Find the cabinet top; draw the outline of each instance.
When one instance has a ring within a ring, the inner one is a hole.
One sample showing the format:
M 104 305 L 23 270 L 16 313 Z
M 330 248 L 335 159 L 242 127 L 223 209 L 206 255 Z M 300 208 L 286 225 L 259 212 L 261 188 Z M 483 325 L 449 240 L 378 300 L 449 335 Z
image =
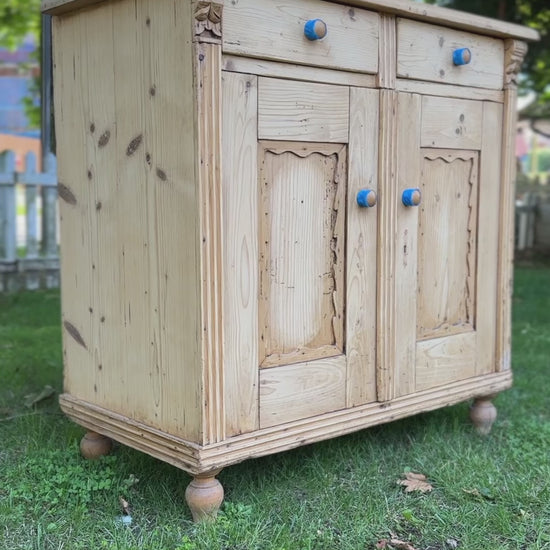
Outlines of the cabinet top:
M 504 38 L 515 38 L 533 41 L 539 40 L 539 35 L 536 30 L 523 26 L 459 11 L 409 0 L 328 0 L 334 3 L 342 4 L 397 15 L 459 29 L 481 33 L 486 35 Z M 41 10 L 46 14 L 59 15 L 104 2 L 109 2 L 114 0 L 42 0 Z M 217 0 L 211 3 L 223 5 L 224 0 Z M 194 0 L 181 0 L 189 2 Z

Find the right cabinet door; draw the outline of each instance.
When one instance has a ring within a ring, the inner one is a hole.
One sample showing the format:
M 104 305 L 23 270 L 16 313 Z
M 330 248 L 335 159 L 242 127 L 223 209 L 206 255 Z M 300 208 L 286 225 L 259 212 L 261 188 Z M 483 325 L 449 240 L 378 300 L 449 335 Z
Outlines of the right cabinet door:
M 495 371 L 496 314 L 499 242 L 499 211 L 502 128 L 502 105 L 498 103 L 399 93 L 397 116 L 398 126 L 397 196 L 401 200 L 403 190 L 420 189 L 421 204 L 408 206 L 399 204 L 396 214 L 397 220 L 396 303 L 399 311 L 396 334 L 397 345 L 403 349 L 398 355 L 410 364 L 398 366 L 399 371 L 406 374 L 402 384 L 397 379 L 396 396 L 437 387 Z

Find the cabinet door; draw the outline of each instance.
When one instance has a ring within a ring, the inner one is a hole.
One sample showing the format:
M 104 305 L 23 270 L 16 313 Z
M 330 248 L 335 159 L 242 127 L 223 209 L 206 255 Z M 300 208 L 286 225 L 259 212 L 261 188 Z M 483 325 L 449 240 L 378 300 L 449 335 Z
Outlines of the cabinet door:
M 404 94 L 400 94 L 398 101 L 398 158 L 397 197 L 407 188 L 420 188 L 422 202 L 417 206 L 399 205 L 396 213 L 398 236 L 396 271 L 398 319 L 397 340 L 402 364 L 396 368 L 403 375 L 395 379 L 394 396 L 428 389 L 494 371 L 495 363 L 497 276 L 499 237 L 499 196 L 502 123 L 502 106 L 496 103 Z
M 360 211 L 354 197 L 361 187 L 376 188 L 376 140 L 378 97 L 375 91 L 225 72 L 222 79 L 223 217 L 224 371 L 225 375 L 226 433 L 233 434 L 301 419 L 375 399 L 375 346 L 376 207 Z M 350 122 L 350 109 L 359 112 Z

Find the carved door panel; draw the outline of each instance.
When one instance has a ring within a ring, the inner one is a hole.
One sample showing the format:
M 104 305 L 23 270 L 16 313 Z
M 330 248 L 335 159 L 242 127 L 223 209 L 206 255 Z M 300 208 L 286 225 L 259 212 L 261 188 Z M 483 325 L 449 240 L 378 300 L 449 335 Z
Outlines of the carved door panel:
M 418 206 L 400 206 L 401 221 L 398 225 L 404 248 L 398 252 L 407 267 L 398 270 L 398 283 L 401 287 L 399 307 L 403 307 L 409 320 L 397 334 L 398 342 L 407 349 L 412 364 L 399 370 L 405 374 L 401 383 L 397 380 L 395 395 L 428 389 L 490 372 L 495 370 L 497 260 L 498 254 L 500 163 L 501 150 L 502 106 L 495 103 L 402 94 L 398 102 L 398 118 L 414 122 L 407 127 L 407 138 L 399 141 L 400 152 L 398 185 L 402 188 L 419 188 L 422 200 Z
M 300 419 L 375 400 L 376 208 L 359 208 L 355 198 L 361 188 L 376 188 L 378 100 L 377 91 L 224 72 L 222 79 L 223 107 L 222 111 L 224 251 L 224 366 L 227 400 L 244 400 L 241 415 L 249 418 L 249 429 L 262 428 Z M 350 121 L 350 109 L 357 113 Z M 231 432 L 231 418 L 226 429 Z

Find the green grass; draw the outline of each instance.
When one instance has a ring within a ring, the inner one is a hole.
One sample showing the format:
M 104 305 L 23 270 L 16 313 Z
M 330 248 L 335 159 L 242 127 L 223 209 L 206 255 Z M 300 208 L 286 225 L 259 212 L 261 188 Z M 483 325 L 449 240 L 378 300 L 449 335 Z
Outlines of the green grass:
M 288 452 L 246 462 L 223 470 L 220 476 L 227 497 L 218 520 L 214 524 L 193 525 L 184 501 L 184 490 L 190 478 L 185 473 L 134 450 L 118 445 L 112 455 L 94 463 L 79 458 L 78 442 L 84 431 L 61 415 L 54 396 L 30 409 L 24 405 L 24 395 L 39 392 L 47 383 L 60 392 L 62 386 L 59 302 L 57 293 L 50 291 L 0 296 L 0 550 L 34 549 L 113 549 L 178 550 L 217 549 L 238 550 L 373 549 L 379 539 L 388 538 L 390 532 L 421 550 L 440 550 L 456 547 L 467 550 L 530 549 L 550 548 L 550 407 L 548 399 L 550 356 L 550 267 L 518 267 L 514 302 L 513 355 L 515 387 L 501 395 L 496 402 L 500 415 L 489 438 L 477 437 L 468 422 L 466 403 Z M 429 494 L 406 494 L 395 482 L 406 468 L 427 474 L 435 489 Z M 121 514 L 120 495 L 131 503 L 133 522 L 128 528 L 115 520 Z

